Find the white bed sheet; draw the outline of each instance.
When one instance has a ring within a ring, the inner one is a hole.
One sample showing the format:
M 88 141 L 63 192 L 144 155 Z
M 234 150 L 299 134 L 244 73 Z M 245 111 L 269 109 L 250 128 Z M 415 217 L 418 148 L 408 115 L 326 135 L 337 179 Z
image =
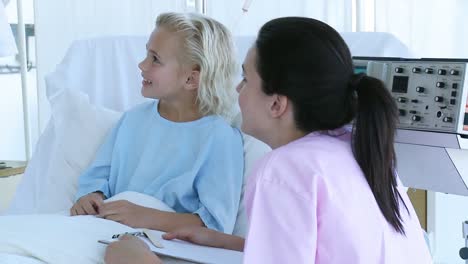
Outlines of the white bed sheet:
M 8 215 L 0 217 L 0 253 L 11 263 L 38 263 L 42 262 L 55 264 L 66 263 L 74 264 L 103 263 L 106 246 L 96 242 L 101 239 L 110 239 L 113 234 L 138 231 L 137 230 L 113 221 L 103 219 L 92 216 L 80 216 L 70 217 L 66 211 L 61 214 Z M 166 211 L 174 211 L 161 201 L 150 196 L 134 192 L 123 192 L 105 201 L 126 200 L 143 206 Z M 222 249 L 215 249 L 219 256 L 226 256 L 226 260 L 216 259 L 211 263 L 228 263 L 227 258 L 231 259 L 232 254 L 224 254 Z M 162 256 L 164 263 L 193 263 L 191 262 Z M 237 263 L 241 263 L 242 253 L 236 254 Z M 191 248 L 185 248 L 181 254 L 187 255 Z
M 0 253 L 0 264 L 44 264 L 45 262 L 29 257 L 21 256 L 13 254 L 4 253 Z

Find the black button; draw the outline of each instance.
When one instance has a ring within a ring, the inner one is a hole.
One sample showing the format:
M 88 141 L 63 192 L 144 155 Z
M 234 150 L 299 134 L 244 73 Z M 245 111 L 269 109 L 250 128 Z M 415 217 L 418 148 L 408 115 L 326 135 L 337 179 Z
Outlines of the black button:
M 456 91 L 452 91 L 451 94 L 452 97 L 456 97 L 457 96 L 457 92 Z
M 427 74 L 432 74 L 433 73 L 433 69 L 431 68 L 426 68 L 425 71 Z
M 406 103 L 407 99 L 404 97 L 399 97 L 398 96 L 397 101 L 401 103 Z
M 458 75 L 459 73 L 459 71 L 457 70 L 452 69 L 451 71 L 450 69 L 450 74 L 453 75 Z
M 416 114 L 418 112 L 414 110 L 410 110 L 409 113 L 412 114 Z
M 450 102 L 451 105 L 456 105 L 456 100 L 455 99 L 451 99 Z
M 443 82 L 437 82 L 436 85 L 436 87 L 440 88 L 444 88 L 445 87 L 445 83 Z
M 399 109 L 399 115 L 401 116 L 405 116 L 406 114 L 406 110 L 402 109 Z
M 412 69 L 413 74 L 414 73 L 420 73 L 421 72 L 421 68 L 415 67 Z
M 399 67 L 396 67 L 395 70 L 396 73 L 403 73 L 403 68 Z
M 446 75 L 446 70 L 444 69 L 439 69 L 438 72 L 439 75 Z
M 458 87 L 458 83 L 453 83 L 452 86 L 453 89 L 457 89 Z
M 413 103 L 417 103 L 420 102 L 416 99 L 412 99 L 411 102 Z

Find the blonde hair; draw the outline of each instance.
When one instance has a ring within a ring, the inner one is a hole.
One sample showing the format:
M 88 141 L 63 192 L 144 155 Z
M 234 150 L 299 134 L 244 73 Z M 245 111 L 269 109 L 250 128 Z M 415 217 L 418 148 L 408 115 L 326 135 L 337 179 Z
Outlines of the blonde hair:
M 204 115 L 219 115 L 227 118 L 231 117 L 233 106 L 236 101 L 236 93 L 234 87 L 234 77 L 237 71 L 234 46 L 231 34 L 227 28 L 217 21 L 199 14 L 191 13 L 162 13 L 157 18 L 156 23 L 156 27 L 162 27 L 181 36 L 181 56 L 182 62 L 189 63 L 199 66 L 200 74 L 199 87 L 197 91 L 197 101 L 200 113 Z

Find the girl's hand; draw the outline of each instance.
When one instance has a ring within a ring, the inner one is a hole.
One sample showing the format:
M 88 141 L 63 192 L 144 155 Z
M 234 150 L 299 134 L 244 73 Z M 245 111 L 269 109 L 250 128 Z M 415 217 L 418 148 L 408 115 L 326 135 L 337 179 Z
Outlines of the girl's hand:
M 178 239 L 200 245 L 222 248 L 239 251 L 243 251 L 245 240 L 241 237 L 230 235 L 206 228 L 206 227 L 189 226 L 166 233 L 162 237 L 167 240 Z
M 104 196 L 102 193 L 98 192 L 94 192 L 86 195 L 80 198 L 73 206 L 70 210 L 70 214 L 71 216 L 82 215 L 96 215 L 100 212 L 98 212 L 98 208 L 103 204 Z
M 148 208 L 134 204 L 125 200 L 120 200 L 118 201 L 103 203 L 99 208 L 99 213 L 98 217 L 106 219 L 115 221 L 128 226 L 135 228 L 149 227 L 151 220 L 153 221 L 156 219 L 151 219 L 151 213 L 153 209 Z
M 196 244 L 214 247 L 221 247 L 217 240 L 220 233 L 216 231 L 204 227 L 188 226 L 189 227 L 184 227 L 171 232 L 169 232 L 163 235 L 163 238 L 167 240 L 178 239 L 182 240 Z

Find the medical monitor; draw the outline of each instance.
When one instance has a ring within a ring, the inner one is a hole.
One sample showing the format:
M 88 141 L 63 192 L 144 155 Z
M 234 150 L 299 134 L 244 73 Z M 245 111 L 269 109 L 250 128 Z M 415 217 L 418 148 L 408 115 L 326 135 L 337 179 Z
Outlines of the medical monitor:
M 395 140 L 395 150 L 397 162 L 397 171 L 405 186 L 434 191 L 468 196 L 468 77 L 468 60 L 460 59 L 415 59 L 393 58 L 353 57 L 355 73 L 365 72 L 370 76 L 382 80 L 394 99 L 398 108 L 399 120 Z
M 468 137 L 468 110 L 467 101 L 468 97 L 467 70 L 468 60 L 454 59 L 418 59 L 384 58 L 354 57 L 355 73 L 365 72 L 369 75 L 382 80 L 390 91 L 396 102 L 399 110 L 399 129 L 406 129 L 458 134 Z

